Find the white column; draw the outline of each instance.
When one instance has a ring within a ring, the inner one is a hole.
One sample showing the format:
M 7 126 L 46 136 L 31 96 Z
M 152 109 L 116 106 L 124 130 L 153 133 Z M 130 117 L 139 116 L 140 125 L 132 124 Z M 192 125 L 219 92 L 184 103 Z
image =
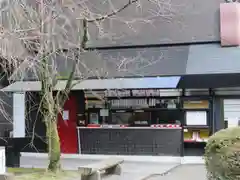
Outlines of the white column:
M 6 169 L 5 156 L 5 147 L 0 147 L 0 174 L 5 174 L 6 173 Z
M 81 129 L 77 128 L 78 140 L 78 153 L 81 154 L 82 154 L 81 151 L 81 143 L 80 134 L 80 130 Z
M 25 93 L 14 93 L 13 96 L 13 137 L 25 137 Z

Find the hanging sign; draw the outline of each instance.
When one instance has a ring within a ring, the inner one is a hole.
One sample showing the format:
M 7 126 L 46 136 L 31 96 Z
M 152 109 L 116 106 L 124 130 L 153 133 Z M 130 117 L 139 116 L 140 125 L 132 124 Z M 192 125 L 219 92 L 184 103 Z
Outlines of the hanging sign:
M 131 96 L 131 91 L 129 90 L 107 90 L 104 92 L 106 98 L 107 97 L 126 97 Z
M 207 115 L 206 111 L 187 111 L 186 114 L 186 125 L 192 126 L 195 125 L 207 125 Z
M 149 97 L 154 96 L 160 96 L 160 90 L 158 89 L 149 89 L 143 90 L 139 89 L 141 90 L 106 90 L 104 93 L 106 98 L 107 97 L 127 97 L 134 96 L 136 97 L 141 96 L 145 96 Z
M 64 110 L 62 114 L 62 119 L 65 120 L 69 120 L 69 111 L 68 110 Z
M 132 90 L 132 95 L 135 96 L 149 96 L 147 97 L 152 96 L 160 96 L 160 90 L 154 89 L 152 90 Z

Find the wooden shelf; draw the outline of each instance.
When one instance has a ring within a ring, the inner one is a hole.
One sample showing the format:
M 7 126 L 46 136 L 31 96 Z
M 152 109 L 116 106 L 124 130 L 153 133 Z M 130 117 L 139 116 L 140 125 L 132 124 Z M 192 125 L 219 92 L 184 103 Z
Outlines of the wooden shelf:
M 198 126 L 183 126 L 184 129 L 209 129 L 209 126 L 204 125 L 200 126 L 202 125 Z
M 141 111 L 147 112 L 150 111 L 159 111 L 163 110 L 161 111 L 165 110 L 163 111 L 169 110 L 167 111 L 176 110 L 181 110 L 176 108 L 176 109 L 161 108 L 138 108 L 140 109 L 136 108 L 135 109 L 131 108 L 113 108 L 111 109 L 109 110 L 112 111 L 124 111 L 128 112 Z
M 206 108 L 202 108 L 196 109 L 191 108 L 185 109 L 187 108 L 181 108 L 185 111 L 209 111 L 211 109 L 207 108 L 206 110 Z
M 184 140 L 184 143 L 207 143 L 207 141 L 202 141 L 188 140 Z
M 181 97 L 179 96 L 164 96 L 166 97 L 162 96 L 164 97 L 158 96 L 127 96 L 125 97 L 106 97 L 104 98 L 108 100 L 127 99 L 155 99 L 166 100 L 177 99 Z

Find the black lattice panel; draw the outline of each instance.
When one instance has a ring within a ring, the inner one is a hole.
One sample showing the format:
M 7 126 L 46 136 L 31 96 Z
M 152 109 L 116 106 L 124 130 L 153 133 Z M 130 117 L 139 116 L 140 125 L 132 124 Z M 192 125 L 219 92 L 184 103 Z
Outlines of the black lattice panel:
M 181 133 L 181 129 L 135 129 L 99 129 L 84 128 L 79 130 L 80 139 L 81 145 L 81 153 L 86 154 L 107 154 L 136 155 L 163 155 L 180 156 L 181 152 L 182 144 Z

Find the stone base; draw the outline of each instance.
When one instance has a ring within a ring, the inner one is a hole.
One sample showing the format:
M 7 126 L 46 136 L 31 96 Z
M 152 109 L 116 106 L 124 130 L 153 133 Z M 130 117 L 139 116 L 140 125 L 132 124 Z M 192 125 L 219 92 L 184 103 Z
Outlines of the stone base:
M 14 180 L 14 175 L 9 173 L 4 173 L 6 174 L 0 174 L 0 180 Z
M 99 171 L 94 172 L 93 174 L 86 176 L 81 176 L 81 180 L 101 180 L 101 175 Z

